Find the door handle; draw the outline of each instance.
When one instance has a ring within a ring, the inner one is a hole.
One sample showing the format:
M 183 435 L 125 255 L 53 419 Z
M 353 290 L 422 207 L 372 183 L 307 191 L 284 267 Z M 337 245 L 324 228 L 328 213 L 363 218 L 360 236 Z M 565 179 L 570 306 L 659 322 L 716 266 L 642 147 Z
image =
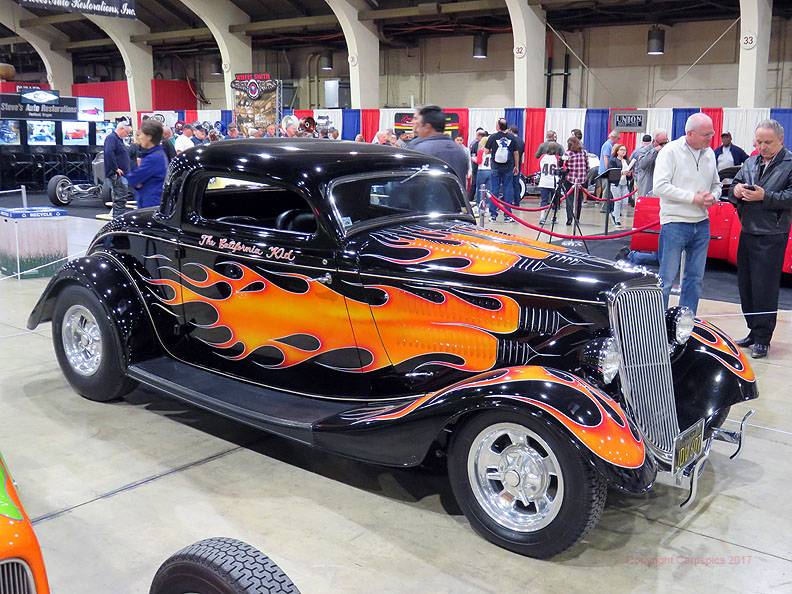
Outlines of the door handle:
M 318 282 L 325 285 L 329 285 L 332 284 L 333 278 L 331 274 L 329 273 L 325 273 L 325 274 L 315 279 Z

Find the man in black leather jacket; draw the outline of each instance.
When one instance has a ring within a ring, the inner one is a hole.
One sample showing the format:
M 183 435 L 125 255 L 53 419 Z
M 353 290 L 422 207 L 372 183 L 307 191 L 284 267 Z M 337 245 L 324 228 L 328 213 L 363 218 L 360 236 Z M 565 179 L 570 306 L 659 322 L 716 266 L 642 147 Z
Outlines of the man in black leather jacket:
M 776 120 L 764 120 L 756 127 L 755 138 L 760 154 L 749 158 L 735 177 L 730 199 L 735 203 L 742 226 L 737 256 L 738 280 L 742 308 L 750 332 L 748 336 L 736 343 L 741 346 L 752 346 L 752 358 L 766 357 L 776 322 L 776 313 L 755 314 L 759 312 L 775 312 L 778 308 L 779 287 L 785 251 L 792 222 L 792 153 L 784 147 L 784 129 Z

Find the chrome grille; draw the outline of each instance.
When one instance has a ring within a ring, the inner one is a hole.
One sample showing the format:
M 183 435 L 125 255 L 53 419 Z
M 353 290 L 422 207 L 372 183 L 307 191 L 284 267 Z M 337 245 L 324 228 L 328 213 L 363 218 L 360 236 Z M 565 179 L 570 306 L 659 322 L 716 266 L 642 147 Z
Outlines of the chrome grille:
M 35 594 L 36 592 L 31 573 L 27 564 L 20 560 L 15 559 L 11 560 L 0 561 L 0 594 Z
M 671 460 L 675 439 L 680 432 L 674 397 L 673 381 L 662 295 L 660 288 L 623 288 L 613 293 L 610 304 L 611 323 L 619 346 L 622 362 L 619 374 L 625 397 L 644 435 L 659 455 L 667 461 Z

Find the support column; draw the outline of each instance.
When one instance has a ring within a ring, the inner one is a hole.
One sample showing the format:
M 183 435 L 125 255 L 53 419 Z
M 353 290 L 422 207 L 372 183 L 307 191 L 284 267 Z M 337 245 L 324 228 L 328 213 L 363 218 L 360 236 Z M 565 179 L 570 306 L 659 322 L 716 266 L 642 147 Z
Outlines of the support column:
M 220 51 L 225 84 L 226 109 L 233 110 L 235 101 L 234 91 L 230 86 L 236 73 L 250 73 L 253 68 L 252 43 L 251 39 L 243 34 L 230 33 L 229 26 L 250 23 L 250 16 L 228 0 L 182 0 L 182 3 L 195 13 L 201 19 L 210 30 Z
M 515 95 L 514 106 L 519 107 L 544 107 L 546 102 L 545 93 L 546 34 L 545 13 L 539 4 L 531 5 L 535 0 L 506 0 L 513 32 L 514 46 L 514 71 Z
M 374 22 L 363 22 L 358 19 L 359 11 L 370 8 L 360 0 L 325 0 L 336 16 L 343 31 L 347 45 L 350 77 L 351 103 L 353 109 L 380 108 L 379 91 L 379 43 Z
M 21 7 L 14 0 L 0 0 L 0 23 L 24 39 L 36 50 L 43 62 L 47 73 L 47 80 L 51 87 L 65 95 L 70 95 L 73 81 L 73 67 L 71 58 L 68 53 L 51 50 L 51 43 L 70 41 L 65 35 L 50 25 L 38 27 L 34 30 L 21 28 L 18 24 L 22 19 L 36 18 L 35 14 Z
M 769 60 L 769 54 L 772 18 L 772 0 L 740 0 L 740 8 L 739 69 L 737 103 L 738 108 L 748 108 L 765 107 L 767 103 L 767 72 Z
M 151 48 L 141 44 L 134 43 L 129 39 L 133 35 L 142 35 L 150 32 L 149 27 L 137 20 L 89 15 L 84 15 L 103 30 L 115 43 L 123 59 L 125 67 L 125 74 L 127 79 L 130 108 L 133 122 L 136 122 L 137 111 L 148 111 L 152 109 L 152 99 L 151 82 L 153 78 L 153 58 Z

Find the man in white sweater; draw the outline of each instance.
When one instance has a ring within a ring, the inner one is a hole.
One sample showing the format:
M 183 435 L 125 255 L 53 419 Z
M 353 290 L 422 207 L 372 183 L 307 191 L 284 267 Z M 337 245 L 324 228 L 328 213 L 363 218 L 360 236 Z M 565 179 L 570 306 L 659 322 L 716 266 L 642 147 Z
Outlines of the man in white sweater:
M 660 197 L 660 215 L 661 229 L 659 243 L 660 274 L 665 304 L 667 308 L 672 285 L 679 272 L 682 254 L 685 253 L 685 267 L 681 284 L 680 306 L 688 306 L 695 314 L 700 296 L 710 235 L 708 208 L 722 195 L 714 151 L 709 147 L 714 131 L 712 119 L 703 113 L 695 113 L 688 118 L 685 128 L 685 136 L 668 143 L 658 155 L 654 175 L 654 193 Z

